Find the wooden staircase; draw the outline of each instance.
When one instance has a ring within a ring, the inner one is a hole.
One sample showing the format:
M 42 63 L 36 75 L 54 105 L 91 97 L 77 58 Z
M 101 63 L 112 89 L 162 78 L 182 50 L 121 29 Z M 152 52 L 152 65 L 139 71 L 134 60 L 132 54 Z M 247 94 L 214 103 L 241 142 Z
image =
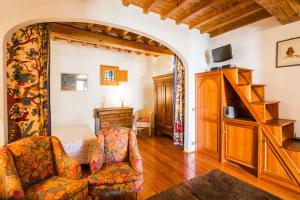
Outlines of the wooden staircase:
M 294 140 L 294 126 L 295 120 L 284 119 L 280 119 L 279 112 L 279 101 L 265 101 L 265 84 L 252 84 L 252 70 L 243 68 L 233 68 L 222 71 L 225 77 L 254 118 L 258 125 L 260 130 L 259 142 L 258 169 L 258 176 L 263 179 L 274 182 L 281 185 L 300 192 L 300 141 Z

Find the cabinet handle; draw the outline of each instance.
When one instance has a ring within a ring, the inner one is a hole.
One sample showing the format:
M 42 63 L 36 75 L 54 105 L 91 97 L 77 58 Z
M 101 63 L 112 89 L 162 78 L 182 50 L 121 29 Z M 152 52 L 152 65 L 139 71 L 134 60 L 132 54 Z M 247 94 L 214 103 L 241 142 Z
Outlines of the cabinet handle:
M 270 142 L 268 141 L 270 140 L 266 139 L 263 141 L 267 144 Z

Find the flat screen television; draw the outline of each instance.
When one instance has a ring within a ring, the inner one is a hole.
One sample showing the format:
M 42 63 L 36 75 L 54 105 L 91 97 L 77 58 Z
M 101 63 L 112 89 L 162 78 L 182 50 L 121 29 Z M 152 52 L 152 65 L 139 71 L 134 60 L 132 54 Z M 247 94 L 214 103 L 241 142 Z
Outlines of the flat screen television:
M 232 51 L 231 44 L 230 44 L 223 46 L 212 50 L 213 63 L 214 62 L 221 62 L 226 61 L 232 59 Z

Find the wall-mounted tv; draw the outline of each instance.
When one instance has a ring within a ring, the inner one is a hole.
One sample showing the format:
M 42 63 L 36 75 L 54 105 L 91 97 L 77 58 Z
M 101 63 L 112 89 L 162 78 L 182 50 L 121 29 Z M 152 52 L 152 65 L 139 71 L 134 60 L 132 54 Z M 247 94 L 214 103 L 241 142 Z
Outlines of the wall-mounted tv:
M 231 44 L 230 44 L 223 46 L 212 50 L 213 63 L 214 62 L 221 62 L 226 61 L 232 59 L 232 51 Z

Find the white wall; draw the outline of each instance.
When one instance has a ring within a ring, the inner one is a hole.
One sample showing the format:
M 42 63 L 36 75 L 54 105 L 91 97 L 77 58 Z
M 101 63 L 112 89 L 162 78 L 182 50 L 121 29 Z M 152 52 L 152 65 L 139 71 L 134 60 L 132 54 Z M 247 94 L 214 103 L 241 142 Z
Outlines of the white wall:
M 173 21 L 168 19 L 163 22 L 158 15 L 151 13 L 145 16 L 141 9 L 133 6 L 126 7 L 122 6 L 121 0 L 28 0 L 24 1 L 18 0 L 1 0 L 0 13 L 0 45 L 0 54 L 4 55 L 0 58 L 0 62 L 3 66 L 0 70 L 0 91 L 4 91 L 0 95 L 0 145 L 5 143 L 7 140 L 5 112 L 5 86 L 4 82 L 5 72 L 5 45 L 8 35 L 16 28 L 32 23 L 54 21 L 81 21 L 104 24 L 126 29 L 141 34 L 158 41 L 164 44 L 173 50 L 182 60 L 187 68 L 186 79 L 187 88 L 186 92 L 185 131 L 185 138 L 184 151 L 193 151 L 195 147 L 191 144 L 195 141 L 195 113 L 191 110 L 194 106 L 195 93 L 194 82 L 194 72 L 199 72 L 206 68 L 205 58 L 203 52 L 208 48 L 208 34 L 201 34 L 195 30 L 190 30 L 184 25 L 177 26 Z
M 82 124 L 86 124 L 94 131 L 94 126 L 93 109 L 101 107 L 101 104 L 105 101 L 105 107 L 121 106 L 120 98 L 124 97 L 124 106 L 132 107 L 136 110 L 144 108 L 148 108 L 153 109 L 153 85 L 152 76 L 163 74 L 172 70 L 173 56 L 161 56 L 156 58 L 96 48 L 88 46 L 84 46 L 77 44 L 71 44 L 61 41 L 51 41 L 51 59 L 50 78 L 51 88 L 50 92 L 51 98 L 51 119 L 52 127 L 63 125 Z M 100 86 L 100 71 L 99 67 L 101 64 L 106 65 L 118 66 L 123 70 L 128 70 L 128 82 L 120 82 L 120 86 Z M 61 73 L 79 73 L 88 75 L 88 92 L 61 91 Z
M 250 25 L 214 38 L 212 39 L 210 45 L 212 49 L 226 44 L 231 43 L 233 50 L 233 58 L 232 62 L 238 66 L 242 66 L 254 69 L 253 75 L 255 83 L 263 83 L 267 84 L 266 91 L 266 100 L 281 100 L 279 113 L 281 118 L 294 119 L 298 121 L 295 125 L 297 136 L 300 137 L 300 70 L 300 66 L 280 68 L 276 68 L 276 42 L 287 39 L 300 36 L 300 22 L 296 22 L 288 25 L 280 25 L 273 17 L 251 25 Z

